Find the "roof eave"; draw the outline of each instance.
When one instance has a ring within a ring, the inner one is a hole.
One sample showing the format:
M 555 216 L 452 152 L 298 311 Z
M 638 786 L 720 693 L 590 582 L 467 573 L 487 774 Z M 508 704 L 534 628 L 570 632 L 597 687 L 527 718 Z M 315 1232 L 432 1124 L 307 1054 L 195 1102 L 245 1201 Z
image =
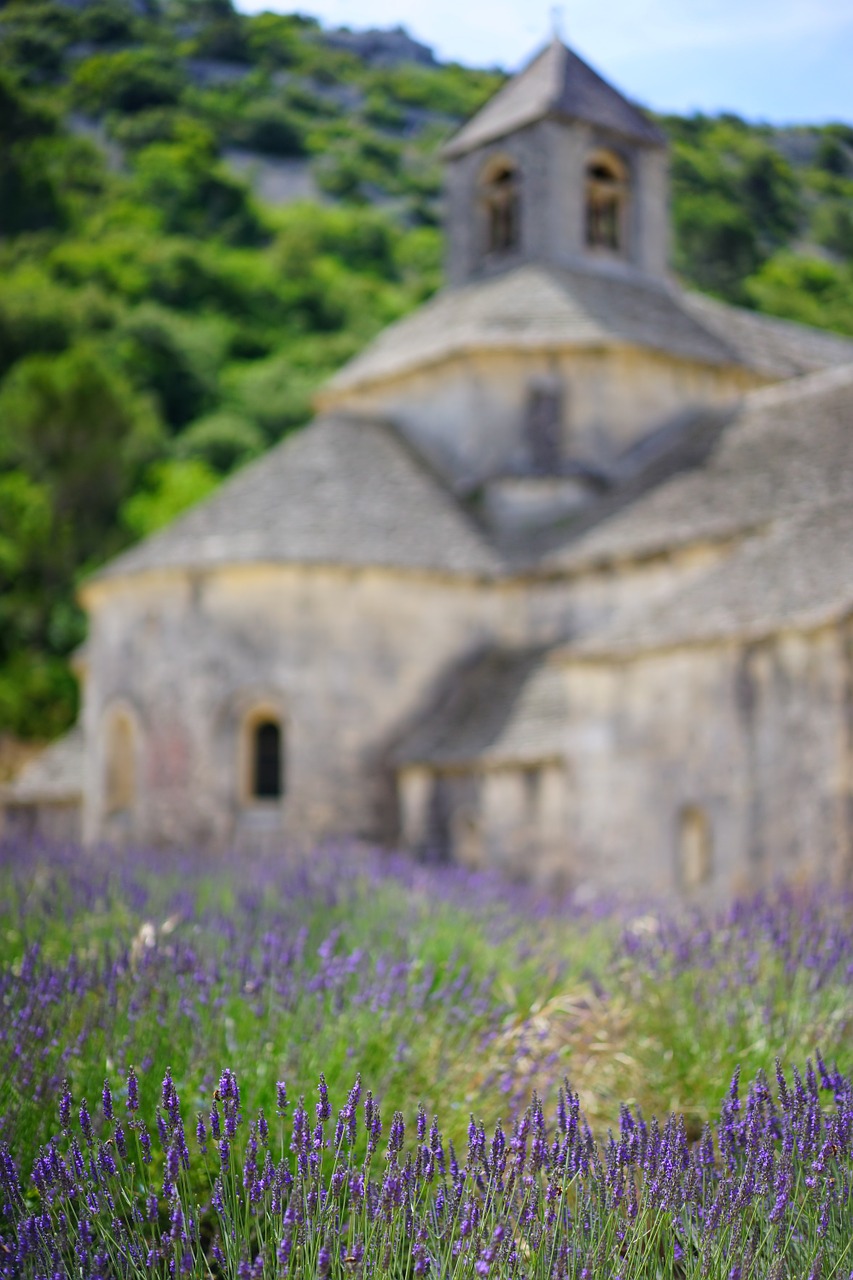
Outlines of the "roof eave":
M 655 125 L 643 121 L 643 126 L 634 130 L 624 129 L 590 120 L 561 110 L 556 106 L 531 112 L 518 118 L 510 125 L 476 134 L 472 129 L 470 140 L 464 136 L 468 130 L 468 125 L 440 148 L 440 156 L 448 161 L 458 159 L 485 146 L 490 146 L 524 129 L 547 120 L 570 124 L 584 123 L 604 130 L 637 145 L 651 147 L 668 147 L 668 139 Z

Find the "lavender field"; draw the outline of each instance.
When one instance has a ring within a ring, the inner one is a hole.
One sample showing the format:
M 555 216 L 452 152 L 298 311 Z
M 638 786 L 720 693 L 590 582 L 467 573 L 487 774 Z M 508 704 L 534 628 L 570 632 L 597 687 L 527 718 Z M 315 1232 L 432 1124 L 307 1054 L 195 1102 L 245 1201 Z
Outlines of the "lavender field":
M 347 847 L 259 861 L 9 846 L 0 851 L 0 1273 L 9 1277 L 229 1276 L 677 1278 L 853 1276 L 853 1040 L 853 900 L 837 892 L 785 889 L 714 913 L 615 902 L 582 905 L 490 878 Z

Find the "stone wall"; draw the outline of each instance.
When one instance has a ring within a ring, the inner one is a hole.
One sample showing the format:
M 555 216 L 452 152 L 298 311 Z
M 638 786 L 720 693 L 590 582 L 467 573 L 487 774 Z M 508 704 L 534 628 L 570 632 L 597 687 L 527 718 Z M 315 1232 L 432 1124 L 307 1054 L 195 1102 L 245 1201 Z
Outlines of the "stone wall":
M 342 407 L 350 414 L 390 420 L 458 491 L 465 492 L 506 471 L 523 470 L 527 462 L 524 428 L 532 386 L 542 379 L 556 380 L 563 388 L 562 446 L 564 457 L 606 468 L 627 448 L 658 428 L 677 421 L 698 406 L 731 404 L 762 380 L 745 370 L 734 367 L 723 369 L 627 346 L 593 350 L 510 350 L 472 352 L 357 390 L 347 390 L 341 407 L 327 390 L 320 398 L 324 409 Z
M 572 871 L 567 861 L 568 837 L 564 768 L 561 762 L 547 761 L 524 765 L 508 763 L 502 767 L 457 769 L 453 771 L 434 771 L 416 766 L 401 770 L 399 785 L 402 811 L 402 834 L 405 845 L 428 857 L 457 862 L 472 869 L 493 868 L 511 876 L 556 885 L 569 885 Z
M 786 633 L 759 643 L 686 648 L 642 656 L 620 664 L 569 662 L 566 668 L 570 713 L 566 744 L 571 859 L 576 880 L 653 893 L 684 889 L 723 895 L 798 874 L 840 875 L 849 856 L 850 822 L 845 791 L 844 688 L 848 678 L 841 632 L 834 627 L 808 634 Z M 685 819 L 699 813 L 708 826 L 710 862 L 707 883 L 691 885 L 684 860 Z
M 308 839 L 336 833 L 395 838 L 397 823 L 393 779 L 383 757 L 397 735 L 430 705 L 448 668 L 490 644 L 508 639 L 522 616 L 506 591 L 479 590 L 470 582 L 378 571 L 348 572 L 320 567 L 254 567 L 222 569 L 205 575 L 166 572 L 92 584 L 85 595 L 91 613 L 89 676 L 83 714 L 88 744 L 85 827 L 86 838 L 214 842 L 285 835 Z M 260 707 L 282 718 L 286 742 L 286 794 L 282 804 L 244 804 L 241 734 L 244 720 Z M 137 794 L 132 811 L 106 813 L 106 744 L 110 716 L 132 720 Z

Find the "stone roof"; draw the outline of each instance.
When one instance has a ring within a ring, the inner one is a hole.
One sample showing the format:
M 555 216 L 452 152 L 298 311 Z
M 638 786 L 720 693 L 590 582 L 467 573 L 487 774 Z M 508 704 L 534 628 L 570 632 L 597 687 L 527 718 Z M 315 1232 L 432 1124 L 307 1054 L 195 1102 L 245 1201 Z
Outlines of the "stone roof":
M 517 653 L 497 650 L 481 656 L 458 670 L 445 696 L 396 749 L 392 757 L 398 766 L 418 764 L 441 768 L 482 767 L 499 763 L 536 763 L 559 757 L 567 714 L 563 681 L 559 668 L 548 663 L 541 651 Z
M 392 430 L 379 423 L 326 417 L 290 437 L 261 458 L 242 469 L 210 497 L 168 526 L 110 562 L 95 577 L 95 581 L 169 567 L 202 568 L 224 564 L 256 562 L 382 566 L 469 576 L 489 576 L 500 568 L 499 558 L 449 494 Z
M 343 393 L 440 362 L 451 356 L 478 350 L 586 348 L 617 344 L 629 344 L 712 365 L 743 366 L 769 378 L 785 378 L 853 361 L 853 340 L 742 311 L 650 280 L 596 271 L 527 264 L 500 275 L 441 292 L 415 312 L 387 328 L 369 346 L 334 375 L 317 396 L 318 403 L 333 403 Z
M 547 117 L 584 121 L 613 131 L 627 138 L 649 145 L 663 146 L 667 143 L 661 132 L 631 103 L 578 56 L 555 37 L 524 69 L 505 84 L 470 121 L 466 123 L 445 148 L 444 154 L 452 159 Z
M 750 393 L 718 438 L 704 465 L 679 473 L 640 498 L 581 533 L 567 531 L 563 545 L 541 555 L 539 566 L 573 572 L 650 556 L 704 542 L 721 542 L 766 527 L 776 520 L 792 517 L 805 509 L 853 499 L 853 364 Z
M 84 744 L 82 730 L 77 726 L 61 738 L 51 744 L 33 760 L 26 765 L 12 782 L 0 788 L 0 804 L 66 803 L 80 800 L 83 792 Z
M 772 378 L 791 377 L 853 362 L 853 339 L 732 306 L 707 296 L 685 291 L 681 295 L 681 304 L 704 328 L 716 334 L 737 354 L 741 363 Z
M 802 513 L 749 539 L 700 578 L 655 605 L 629 611 L 598 632 L 586 636 L 562 651 L 566 657 L 625 658 L 653 650 L 725 640 L 757 640 L 783 629 L 809 630 L 853 614 L 853 492 L 843 499 Z

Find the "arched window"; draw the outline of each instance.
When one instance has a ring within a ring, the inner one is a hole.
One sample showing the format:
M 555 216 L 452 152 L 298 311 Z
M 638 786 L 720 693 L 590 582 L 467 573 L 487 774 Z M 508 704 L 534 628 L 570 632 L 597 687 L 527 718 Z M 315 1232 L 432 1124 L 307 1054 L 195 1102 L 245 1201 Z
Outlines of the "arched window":
M 518 172 L 512 163 L 504 160 L 488 167 L 481 181 L 482 198 L 485 211 L 485 249 L 487 254 L 505 254 L 520 247 L 520 206 Z
M 682 888 L 688 891 L 698 889 L 710 882 L 713 871 L 713 848 L 711 827 L 706 812 L 694 806 L 690 806 L 682 810 L 680 817 L 679 848 L 679 881 Z
M 608 152 L 596 152 L 588 161 L 586 169 L 585 199 L 586 243 L 588 248 L 608 250 L 612 252 L 623 252 L 625 247 L 626 175 L 624 165 L 616 156 Z
M 118 814 L 130 811 L 135 803 L 136 781 L 134 730 L 129 716 L 125 711 L 114 712 L 108 722 L 105 745 L 105 809 L 107 814 Z
M 251 798 L 257 800 L 268 800 L 279 799 L 284 793 L 283 733 L 280 723 L 270 718 L 264 718 L 254 724 L 251 731 L 251 757 L 250 790 Z

